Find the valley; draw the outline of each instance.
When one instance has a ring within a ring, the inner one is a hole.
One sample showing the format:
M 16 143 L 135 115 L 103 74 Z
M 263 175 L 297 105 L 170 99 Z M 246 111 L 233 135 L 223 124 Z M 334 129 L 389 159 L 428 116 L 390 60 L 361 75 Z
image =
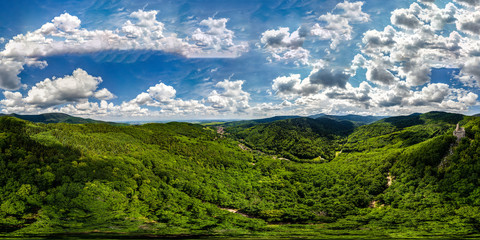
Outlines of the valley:
M 321 116 L 317 118 L 291 117 L 209 124 L 204 125 L 174 122 L 162 124 L 126 125 L 114 125 L 106 123 L 35 123 L 8 116 L 0 117 L 0 228 L 3 235 L 18 236 L 26 234 L 42 235 L 55 233 L 98 232 L 165 235 L 174 236 L 178 234 L 229 236 L 285 236 L 286 232 L 303 232 L 308 236 L 326 236 L 331 234 L 388 237 L 449 236 L 473 236 L 480 233 L 480 156 L 480 118 L 442 112 L 430 112 L 377 120 L 372 123 Z M 465 137 L 458 141 L 453 133 L 458 122 L 465 130 Z

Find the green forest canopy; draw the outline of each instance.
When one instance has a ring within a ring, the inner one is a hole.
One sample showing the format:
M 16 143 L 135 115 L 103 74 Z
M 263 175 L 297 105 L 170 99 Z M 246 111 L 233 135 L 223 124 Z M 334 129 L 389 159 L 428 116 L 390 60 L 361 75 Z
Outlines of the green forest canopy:
M 242 233 L 268 231 L 270 225 L 279 223 L 300 224 L 324 224 L 324 229 L 339 230 L 375 230 L 411 231 L 429 234 L 472 234 L 480 232 L 480 118 L 438 112 L 383 119 L 372 124 L 362 126 L 346 120 L 330 119 L 290 118 L 250 125 L 224 125 L 226 133 L 218 134 L 215 127 L 184 123 L 148 124 L 137 126 L 117 126 L 101 123 L 74 124 L 58 123 L 53 124 L 33 123 L 8 116 L 0 117 L 0 227 L 4 233 L 11 232 L 16 234 L 39 233 L 102 231 L 173 234 L 182 233 Z M 452 133 L 458 121 L 465 128 L 467 137 L 458 142 Z

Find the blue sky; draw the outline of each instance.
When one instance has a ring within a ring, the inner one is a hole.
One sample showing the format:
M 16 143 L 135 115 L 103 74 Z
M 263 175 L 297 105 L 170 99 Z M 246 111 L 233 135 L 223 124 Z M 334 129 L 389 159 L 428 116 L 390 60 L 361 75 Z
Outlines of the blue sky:
M 0 109 L 4 113 L 34 114 L 48 112 L 62 112 L 78 116 L 112 120 L 163 120 L 257 118 L 277 115 L 350 114 L 396 115 L 436 110 L 471 114 L 479 112 L 478 101 L 480 74 L 480 0 L 358 1 L 121 1 L 100 1 L 0 1 L 0 87 L 3 94 L 0 98 Z

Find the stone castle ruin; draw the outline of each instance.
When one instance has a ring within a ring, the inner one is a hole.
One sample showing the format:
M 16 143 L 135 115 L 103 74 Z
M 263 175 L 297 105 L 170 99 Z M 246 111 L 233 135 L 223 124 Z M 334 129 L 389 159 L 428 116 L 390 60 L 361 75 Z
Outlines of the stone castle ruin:
M 463 138 L 465 137 L 465 130 L 464 128 L 459 126 L 459 124 L 458 122 L 455 131 L 454 129 L 453 135 L 457 137 L 457 142 L 458 142 Z

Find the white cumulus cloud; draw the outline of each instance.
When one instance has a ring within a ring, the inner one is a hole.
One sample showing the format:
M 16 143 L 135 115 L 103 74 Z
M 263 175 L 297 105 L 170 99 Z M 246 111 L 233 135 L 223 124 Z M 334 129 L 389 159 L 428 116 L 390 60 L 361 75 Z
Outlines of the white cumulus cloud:
M 43 107 L 51 106 L 69 102 L 74 102 L 89 98 L 95 94 L 95 91 L 103 80 L 99 77 L 95 77 L 90 75 L 85 71 L 81 69 L 76 69 L 72 75 L 68 75 L 61 78 L 54 78 L 50 79 L 48 78 L 38 83 L 29 90 L 27 95 L 24 100 L 28 104 Z
M 331 43 L 330 46 L 331 49 L 336 49 L 340 42 L 345 41 L 352 40 L 353 28 L 351 24 L 368 22 L 370 20 L 370 16 L 362 11 L 362 7 L 365 2 L 351 2 L 345 1 L 342 3 L 338 3 L 335 8 L 343 10 L 341 13 L 329 13 L 322 15 L 317 19 L 323 23 L 317 23 L 312 27 L 311 32 L 312 35 L 317 37 L 322 40 L 330 40 Z
M 198 23 L 208 29 L 204 30 L 197 29 L 190 38 L 179 38 L 176 33 L 166 33 L 164 23 L 155 20 L 158 12 L 154 10 L 150 11 L 137 10 L 129 15 L 130 19 L 123 23 L 121 28 L 113 30 L 88 30 L 81 27 L 81 19 L 66 12 L 58 16 L 38 29 L 24 34 L 20 34 L 7 41 L 4 50 L 0 52 L 0 88 L 7 89 L 18 89 L 21 81 L 18 76 L 25 65 L 44 67 L 47 63 L 38 59 L 49 56 L 67 54 L 80 54 L 116 50 L 122 51 L 131 50 L 135 51 L 139 50 L 158 51 L 177 54 L 187 57 L 214 57 L 218 58 L 229 57 L 237 57 L 248 50 L 248 44 L 244 42 L 235 43 L 234 38 L 234 32 L 226 28 L 227 18 L 217 19 L 209 18 Z

